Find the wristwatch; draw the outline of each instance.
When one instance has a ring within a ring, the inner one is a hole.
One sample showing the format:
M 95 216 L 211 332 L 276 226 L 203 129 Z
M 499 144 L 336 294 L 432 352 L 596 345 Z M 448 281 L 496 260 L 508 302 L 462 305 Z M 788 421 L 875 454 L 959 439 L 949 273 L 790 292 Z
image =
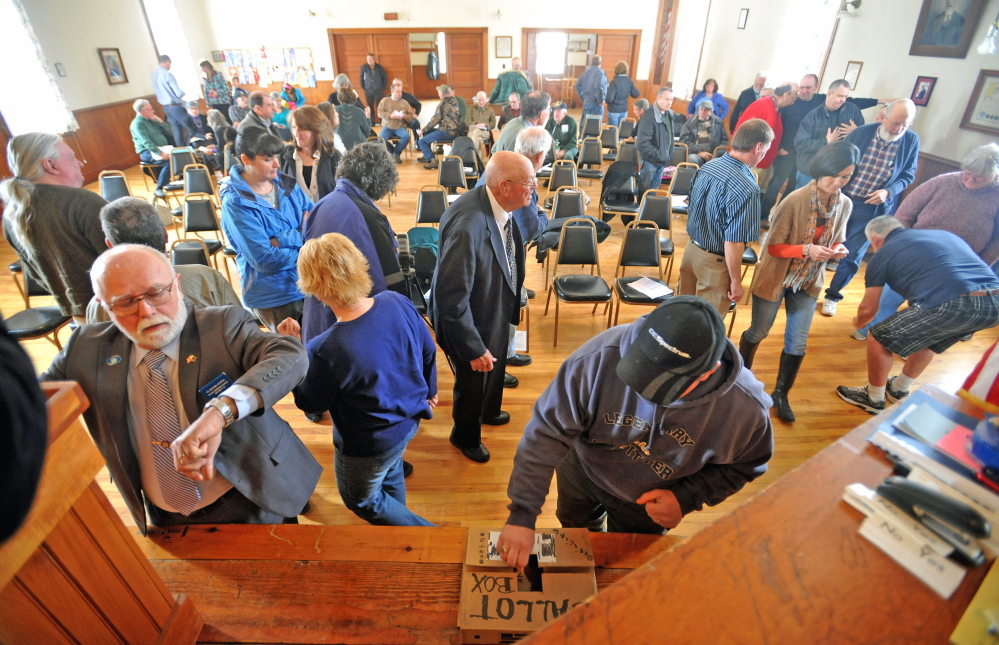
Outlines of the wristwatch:
M 202 411 L 206 411 L 210 408 L 215 408 L 224 416 L 224 423 L 223 427 L 228 427 L 231 423 L 235 421 L 235 416 L 231 407 L 221 400 L 217 398 L 213 398 L 206 403 Z

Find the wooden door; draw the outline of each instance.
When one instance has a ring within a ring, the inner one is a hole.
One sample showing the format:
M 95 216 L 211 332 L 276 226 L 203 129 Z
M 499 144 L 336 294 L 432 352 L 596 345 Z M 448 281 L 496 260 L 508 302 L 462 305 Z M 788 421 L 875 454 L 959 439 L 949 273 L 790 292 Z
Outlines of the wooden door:
M 473 96 L 480 91 L 490 92 L 492 88 L 486 86 L 484 51 L 482 33 L 454 33 L 446 31 L 447 78 L 449 84 L 455 88 L 455 94 L 470 102 Z
M 614 34 L 600 33 L 597 39 L 596 53 L 602 57 L 601 67 L 607 75 L 608 79 L 613 79 L 615 65 L 622 60 L 629 64 L 629 75 L 633 79 L 635 78 L 636 54 L 638 49 L 637 44 L 637 34 Z
M 345 74 L 349 77 L 354 88 L 364 98 L 360 85 L 359 69 L 366 63 L 366 54 L 372 51 L 367 34 L 333 34 L 331 39 L 334 45 L 336 72 Z
M 403 80 L 404 86 L 408 88 L 412 88 L 412 69 L 410 61 L 410 45 L 408 33 L 391 33 L 389 34 L 375 34 L 371 36 L 372 44 L 372 52 L 376 55 L 377 61 L 385 68 L 390 85 L 392 79 L 397 77 Z
M 355 90 L 363 97 L 363 92 L 360 86 L 360 69 L 366 62 L 367 53 L 373 53 L 378 63 L 384 67 L 390 84 L 393 77 L 402 78 L 407 87 L 412 87 L 412 80 L 409 56 L 409 34 L 396 32 L 380 34 L 331 33 L 331 42 L 334 52 L 334 59 L 337 73 L 347 74 Z

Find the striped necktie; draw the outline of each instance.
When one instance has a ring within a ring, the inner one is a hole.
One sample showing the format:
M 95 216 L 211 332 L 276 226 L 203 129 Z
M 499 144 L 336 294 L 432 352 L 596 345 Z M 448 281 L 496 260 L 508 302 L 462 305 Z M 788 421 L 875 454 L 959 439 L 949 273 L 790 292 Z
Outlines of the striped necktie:
M 169 445 L 180 435 L 181 430 L 175 402 L 167 377 L 164 364 L 167 357 L 161 350 L 152 350 L 143 358 L 147 371 L 145 390 L 145 403 L 148 429 L 153 440 L 154 460 L 158 479 L 163 497 L 175 510 L 188 516 L 196 507 L 201 497 L 194 481 L 176 470 Z
M 505 226 L 506 252 L 513 291 L 517 292 L 517 267 L 515 249 L 515 241 L 513 231 L 513 222 L 512 216 L 507 219 Z

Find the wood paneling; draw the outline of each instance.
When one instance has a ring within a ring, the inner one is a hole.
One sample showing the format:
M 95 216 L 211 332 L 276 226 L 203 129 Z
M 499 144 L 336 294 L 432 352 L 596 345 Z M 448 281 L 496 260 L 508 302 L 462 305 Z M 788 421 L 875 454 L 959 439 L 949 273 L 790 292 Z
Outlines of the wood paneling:
M 912 190 L 926 181 L 939 175 L 956 171 L 960 169 L 960 163 L 930 154 L 921 152 L 919 155 L 915 178 L 911 185 L 903 193 L 901 199 L 904 200 Z
M 439 74 L 438 79 L 431 79 L 426 76 L 426 65 L 416 65 L 412 67 L 412 76 L 413 82 L 411 86 L 404 88 L 422 101 L 425 100 L 438 100 L 439 97 L 436 91 L 437 86 L 444 83 L 448 83 L 448 74 Z M 491 88 L 491 84 L 489 88 L 483 88 L 488 92 Z
M 447 33 L 446 38 L 447 71 L 448 83 L 454 87 L 456 95 L 460 96 L 468 100 L 476 93 L 485 89 L 483 85 L 485 62 L 485 50 L 482 33 Z

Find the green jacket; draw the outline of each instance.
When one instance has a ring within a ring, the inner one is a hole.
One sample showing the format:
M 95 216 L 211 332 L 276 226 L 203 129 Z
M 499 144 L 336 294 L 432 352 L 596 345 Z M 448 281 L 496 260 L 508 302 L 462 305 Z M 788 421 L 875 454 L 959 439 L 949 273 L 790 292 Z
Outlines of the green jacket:
M 523 70 L 509 70 L 500 74 L 497 79 L 497 82 L 490 96 L 489 102 L 492 104 L 505 105 L 509 102 L 509 95 L 514 92 L 519 93 L 522 97 L 531 90 L 530 82 Z
M 554 117 L 550 116 L 544 128 L 551 134 L 558 149 L 566 151 L 566 158 L 574 158 L 577 151 L 577 135 L 578 127 L 576 122 L 570 115 L 566 114 L 561 123 L 556 123 Z
M 174 145 L 171 128 L 167 123 L 154 121 L 137 114 L 130 125 L 130 131 L 136 152 L 148 151 L 155 155 L 163 154 L 159 146 Z

